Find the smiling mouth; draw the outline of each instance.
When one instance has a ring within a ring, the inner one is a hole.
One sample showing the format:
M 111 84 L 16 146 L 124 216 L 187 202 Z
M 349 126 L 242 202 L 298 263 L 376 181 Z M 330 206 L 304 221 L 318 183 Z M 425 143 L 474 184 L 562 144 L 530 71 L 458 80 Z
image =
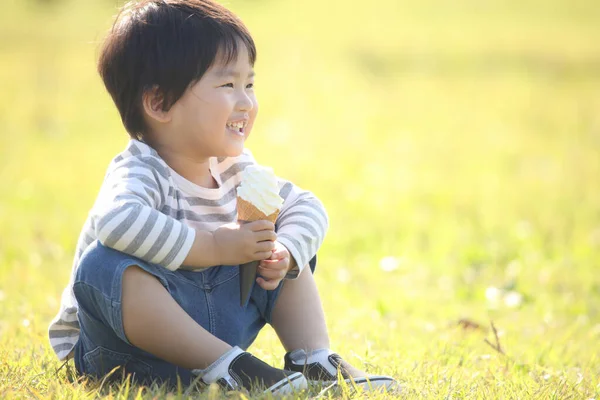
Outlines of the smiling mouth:
M 244 136 L 244 134 L 247 123 L 246 121 L 236 121 L 238 122 L 228 123 L 227 122 L 226 127 L 233 132 L 240 136 Z

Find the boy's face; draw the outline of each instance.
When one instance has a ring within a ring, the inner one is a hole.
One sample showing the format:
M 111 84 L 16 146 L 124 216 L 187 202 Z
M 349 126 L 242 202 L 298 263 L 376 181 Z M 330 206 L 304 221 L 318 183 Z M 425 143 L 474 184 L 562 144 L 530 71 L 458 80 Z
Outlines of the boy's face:
M 184 94 L 172 107 L 172 133 L 179 151 L 194 157 L 217 157 L 224 156 L 233 157 L 238 156 L 243 152 L 245 138 L 249 135 L 258 111 L 258 106 L 253 87 L 254 81 L 254 71 L 250 64 L 246 46 L 240 43 L 238 47 L 238 57 L 227 64 L 216 62 L 207 71 L 198 82 L 188 88 Z

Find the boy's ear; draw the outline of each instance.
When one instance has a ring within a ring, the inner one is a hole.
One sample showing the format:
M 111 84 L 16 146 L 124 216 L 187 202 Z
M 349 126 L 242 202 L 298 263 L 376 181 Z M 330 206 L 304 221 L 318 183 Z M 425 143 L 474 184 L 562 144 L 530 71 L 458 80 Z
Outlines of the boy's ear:
M 163 110 L 164 95 L 157 85 L 155 85 L 150 89 L 146 90 L 143 94 L 142 98 L 142 102 L 143 108 L 148 117 L 157 121 L 161 123 L 168 123 L 171 119 L 171 112 Z

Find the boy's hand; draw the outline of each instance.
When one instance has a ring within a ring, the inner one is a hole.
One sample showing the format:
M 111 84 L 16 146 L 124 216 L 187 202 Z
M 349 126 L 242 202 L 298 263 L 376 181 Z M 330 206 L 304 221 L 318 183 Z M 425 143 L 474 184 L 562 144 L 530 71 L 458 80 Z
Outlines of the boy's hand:
M 235 265 L 270 258 L 275 247 L 276 234 L 274 230 L 274 224 L 269 221 L 263 220 L 241 224 L 234 223 L 225 225 L 213 232 L 213 236 L 218 260 L 220 265 Z
M 257 272 L 260 276 L 256 279 L 259 286 L 266 290 L 273 290 L 277 288 L 279 284 L 285 277 L 288 272 L 294 267 L 295 263 L 288 250 L 286 247 L 277 241 L 274 241 L 275 247 L 270 258 L 260 262 Z

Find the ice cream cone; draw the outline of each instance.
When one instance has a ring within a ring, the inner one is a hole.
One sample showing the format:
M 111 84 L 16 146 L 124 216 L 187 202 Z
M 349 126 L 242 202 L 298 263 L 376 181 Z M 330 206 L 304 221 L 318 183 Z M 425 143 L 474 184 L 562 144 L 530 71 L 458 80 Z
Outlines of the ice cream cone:
M 279 209 L 270 215 L 266 215 L 255 206 L 251 203 L 238 196 L 237 199 L 238 219 L 239 221 L 250 222 L 261 220 L 268 220 L 275 224 L 275 222 L 279 213 Z
M 279 194 L 280 190 L 278 179 L 271 168 L 253 164 L 247 166 L 242 173 L 240 185 L 236 188 L 237 198 L 238 221 L 242 222 L 252 222 L 260 220 L 269 220 L 274 224 L 285 201 Z M 240 304 L 243 308 L 248 302 L 256 280 L 257 272 L 259 261 L 254 261 L 240 265 Z
M 259 261 L 251 261 L 251 262 L 240 265 L 240 306 L 244 307 L 248 303 L 256 278 Z M 238 218 L 239 222 L 251 222 L 261 220 L 268 220 L 275 224 L 279 212 L 279 210 L 268 216 L 266 215 L 251 203 L 238 196 L 237 200 Z

